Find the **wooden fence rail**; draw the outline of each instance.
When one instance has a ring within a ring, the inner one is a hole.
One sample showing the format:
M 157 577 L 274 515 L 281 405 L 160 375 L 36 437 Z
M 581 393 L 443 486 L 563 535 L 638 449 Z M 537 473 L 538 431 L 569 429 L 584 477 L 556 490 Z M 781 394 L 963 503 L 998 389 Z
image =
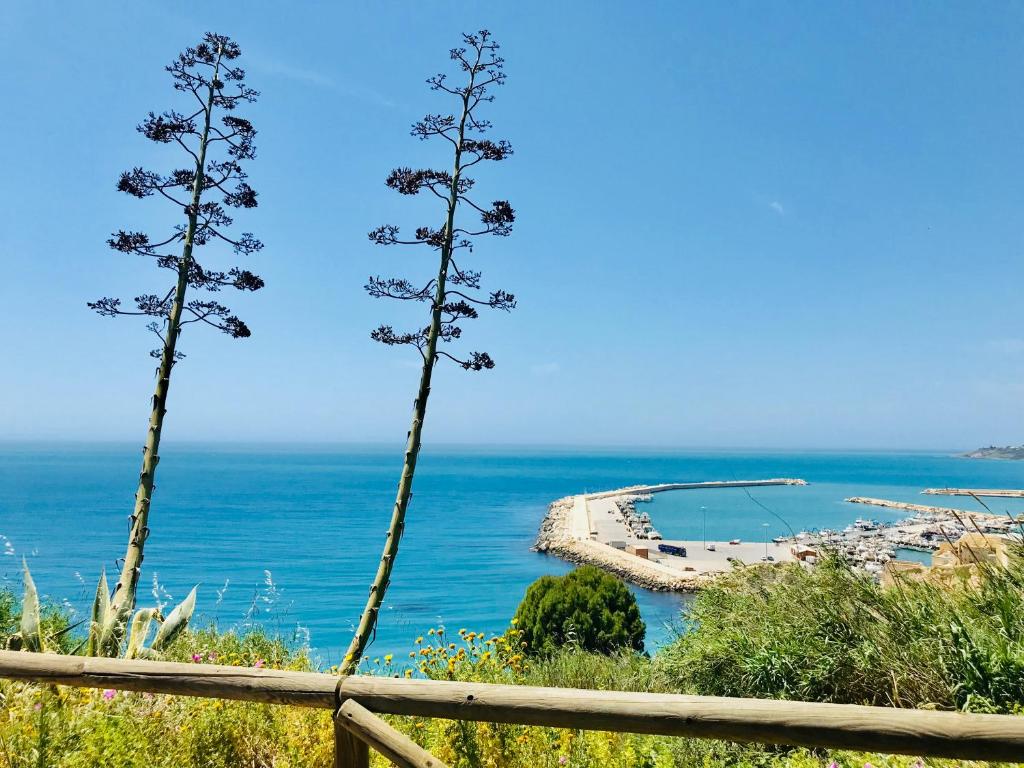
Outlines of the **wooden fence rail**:
M 359 742 L 382 738 L 397 747 L 409 747 L 395 738 L 404 738 L 371 713 L 419 716 L 568 728 L 695 737 L 773 744 L 852 749 L 889 753 L 982 760 L 1024 761 L 1024 717 L 768 700 L 548 688 L 359 676 L 340 678 L 326 674 L 206 665 L 94 658 L 0 651 L 0 677 L 81 687 L 108 688 L 324 708 L 335 711 L 340 751 L 345 734 L 354 734 Z M 443 768 L 442 762 L 410 750 L 401 765 L 431 765 Z M 338 765 L 363 766 L 365 762 L 342 762 Z M 350 739 L 344 749 L 358 752 Z

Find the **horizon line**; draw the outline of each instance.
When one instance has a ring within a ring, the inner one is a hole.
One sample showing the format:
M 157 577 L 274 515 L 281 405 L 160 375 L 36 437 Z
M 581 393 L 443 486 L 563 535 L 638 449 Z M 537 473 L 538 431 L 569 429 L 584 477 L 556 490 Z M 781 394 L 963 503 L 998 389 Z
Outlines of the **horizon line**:
M 443 448 L 527 449 L 612 451 L 619 450 L 636 450 L 694 452 L 832 452 L 867 453 L 935 453 L 960 454 L 978 448 L 921 446 L 907 447 L 878 446 L 804 445 L 716 445 L 645 443 L 590 443 L 527 441 L 494 442 L 448 441 L 425 441 L 424 445 Z M 204 439 L 164 439 L 161 445 L 170 446 L 277 447 L 368 447 L 393 449 L 402 445 L 404 440 L 332 440 L 264 439 L 248 440 L 210 438 Z M 0 436 L 0 445 L 22 444 L 83 446 L 94 445 L 112 446 L 137 444 L 137 440 L 122 438 L 32 438 Z

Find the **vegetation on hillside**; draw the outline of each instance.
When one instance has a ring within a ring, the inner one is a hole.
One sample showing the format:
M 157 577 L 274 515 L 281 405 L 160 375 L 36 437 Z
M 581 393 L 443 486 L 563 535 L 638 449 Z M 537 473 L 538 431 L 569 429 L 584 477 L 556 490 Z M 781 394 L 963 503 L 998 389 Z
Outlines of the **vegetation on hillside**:
M 827 560 L 810 571 L 795 565 L 740 569 L 701 592 L 687 614 L 688 630 L 656 658 L 659 673 L 677 690 L 711 695 L 778 698 L 907 707 L 932 707 L 980 712 L 1020 712 L 1024 704 L 1024 559 L 1017 551 L 1007 567 L 989 566 L 973 577 L 967 571 L 957 583 L 905 581 L 886 589 L 837 560 Z
M 294 707 L 105 690 L 60 688 L 0 680 L 0 768 L 84 768 L 99 765 L 168 768 L 206 768 L 332 766 L 333 738 L 329 712 Z M 701 740 L 409 717 L 388 717 L 390 722 L 454 768 L 724 768 L 728 766 L 771 768 L 864 768 L 921 768 L 922 762 L 910 757 L 775 748 Z M 569 647 L 543 657 L 526 655 L 521 631 L 514 627 L 502 635 L 436 628 L 413 640 L 406 656 L 367 658 L 364 671 L 382 675 L 422 676 L 437 679 L 610 690 L 669 692 L 677 690 L 655 660 L 636 653 L 596 654 Z M 307 653 L 255 630 L 242 634 L 202 630 L 184 632 L 169 650 L 170 657 L 181 662 L 306 670 L 316 668 Z M 18 625 L 17 604 L 10 594 L 0 593 L 0 631 Z M 928 760 L 936 768 L 970 765 L 960 761 Z M 46 619 L 61 627 L 60 611 L 45 609 Z M 386 768 L 387 762 L 374 754 L 374 768 Z

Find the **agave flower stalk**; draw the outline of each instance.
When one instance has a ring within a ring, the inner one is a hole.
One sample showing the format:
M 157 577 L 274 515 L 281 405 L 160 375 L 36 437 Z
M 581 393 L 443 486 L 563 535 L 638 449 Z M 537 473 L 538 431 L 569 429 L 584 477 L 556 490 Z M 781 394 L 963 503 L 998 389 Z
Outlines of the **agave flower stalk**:
M 123 310 L 119 299 L 103 298 L 88 305 L 102 315 L 141 315 L 156 318 L 148 327 L 161 340 L 161 347 L 150 354 L 159 359 L 156 382 L 125 557 L 105 617 L 114 619 L 115 645 L 119 643 L 133 609 L 149 527 L 151 505 L 172 371 L 182 356 L 177 347 L 184 325 L 203 322 L 237 339 L 250 336 L 248 326 L 219 302 L 186 298 L 190 290 L 220 291 L 224 286 L 250 292 L 263 287 L 263 281 L 251 272 L 233 267 L 228 273 L 207 269 L 196 260 L 195 248 L 219 242 L 228 244 L 236 254 L 251 255 L 263 247 L 249 232 L 234 240 L 225 234 L 232 221 L 223 206 L 255 208 L 256 192 L 249 186 L 239 161 L 254 157 L 254 128 L 248 120 L 230 114 L 239 103 L 255 101 L 258 94 L 244 84 L 245 71 L 230 63 L 241 55 L 238 45 L 225 36 L 208 33 L 196 47 L 186 49 L 168 68 L 177 91 L 194 96 L 199 106 L 190 114 L 173 111 L 150 115 L 137 129 L 147 138 L 160 144 L 176 144 L 187 154 L 190 166 L 164 175 L 137 168 L 122 174 L 117 189 L 139 198 L 158 195 L 175 204 L 185 217 L 167 238 L 155 243 L 145 233 L 118 231 L 108 242 L 113 250 L 153 258 L 158 267 L 175 271 L 176 281 L 166 294 L 135 297 L 136 311 Z M 208 159 L 208 151 L 218 142 L 226 150 L 223 159 Z M 221 112 L 221 127 L 215 124 L 214 115 Z M 223 203 L 207 198 L 221 194 Z M 168 252 L 180 245 L 180 252 Z
M 373 634 L 395 562 L 409 506 L 434 368 L 441 356 L 448 358 L 467 370 L 478 371 L 495 367 L 489 354 L 477 351 L 461 359 L 438 347 L 461 338 L 460 321 L 478 317 L 477 305 L 508 311 L 515 307 L 515 296 L 500 290 L 480 296 L 480 273 L 465 269 L 456 258 L 458 251 L 471 252 L 472 237 L 486 235 L 507 236 L 511 231 L 515 213 L 507 201 L 497 200 L 489 206 L 480 206 L 468 197 L 474 183 L 464 172 L 481 161 L 501 161 L 513 153 L 508 141 L 497 142 L 471 137 L 487 130 L 491 124 L 476 115 L 477 107 L 494 99 L 488 90 L 504 82 L 503 59 L 497 55 L 498 45 L 487 31 L 462 36 L 467 47 L 453 49 L 449 54 L 466 78 L 465 86 L 451 87 L 442 73 L 426 80 L 432 89 L 454 97 L 459 111 L 452 115 L 430 114 L 413 126 L 412 134 L 420 139 L 443 138 L 451 144 L 454 156 L 452 172 L 398 168 L 389 175 L 386 185 L 404 195 L 415 195 L 425 190 L 444 202 L 444 219 L 440 228 L 419 227 L 413 240 L 401 239 L 398 226 L 384 225 L 370 233 L 371 242 L 383 245 L 426 245 L 440 255 L 436 277 L 420 286 L 407 279 L 371 277 L 365 289 L 374 297 L 430 303 L 430 325 L 401 333 L 386 325 L 373 330 L 371 337 L 382 344 L 415 346 L 422 358 L 422 368 L 399 483 L 383 551 L 362 615 L 339 672 L 346 675 L 355 670 Z M 457 226 L 457 211 L 467 206 L 478 216 L 481 223 L 471 228 Z

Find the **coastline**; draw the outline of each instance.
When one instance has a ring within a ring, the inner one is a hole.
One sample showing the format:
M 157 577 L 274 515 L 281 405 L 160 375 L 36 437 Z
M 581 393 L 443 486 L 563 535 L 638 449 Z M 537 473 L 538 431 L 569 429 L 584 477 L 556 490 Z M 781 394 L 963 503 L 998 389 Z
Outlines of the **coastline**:
M 565 497 L 551 503 L 541 523 L 533 550 L 551 554 L 573 563 L 594 565 L 636 585 L 656 591 L 695 592 L 712 581 L 718 575 L 731 569 L 731 559 L 749 562 L 760 560 L 761 544 L 722 544 L 714 551 L 704 550 L 702 542 L 666 540 L 644 540 L 633 538 L 616 513 L 650 494 L 673 490 L 748 487 L 772 485 L 807 485 L 803 480 L 786 478 L 764 480 L 675 483 L 629 487 Z M 691 557 L 679 557 L 657 552 L 658 543 L 686 548 Z M 788 549 L 775 545 L 770 553 L 779 563 L 793 559 Z M 648 549 L 651 559 L 626 551 L 626 547 Z M 612 542 L 623 544 L 622 548 L 613 546 Z

